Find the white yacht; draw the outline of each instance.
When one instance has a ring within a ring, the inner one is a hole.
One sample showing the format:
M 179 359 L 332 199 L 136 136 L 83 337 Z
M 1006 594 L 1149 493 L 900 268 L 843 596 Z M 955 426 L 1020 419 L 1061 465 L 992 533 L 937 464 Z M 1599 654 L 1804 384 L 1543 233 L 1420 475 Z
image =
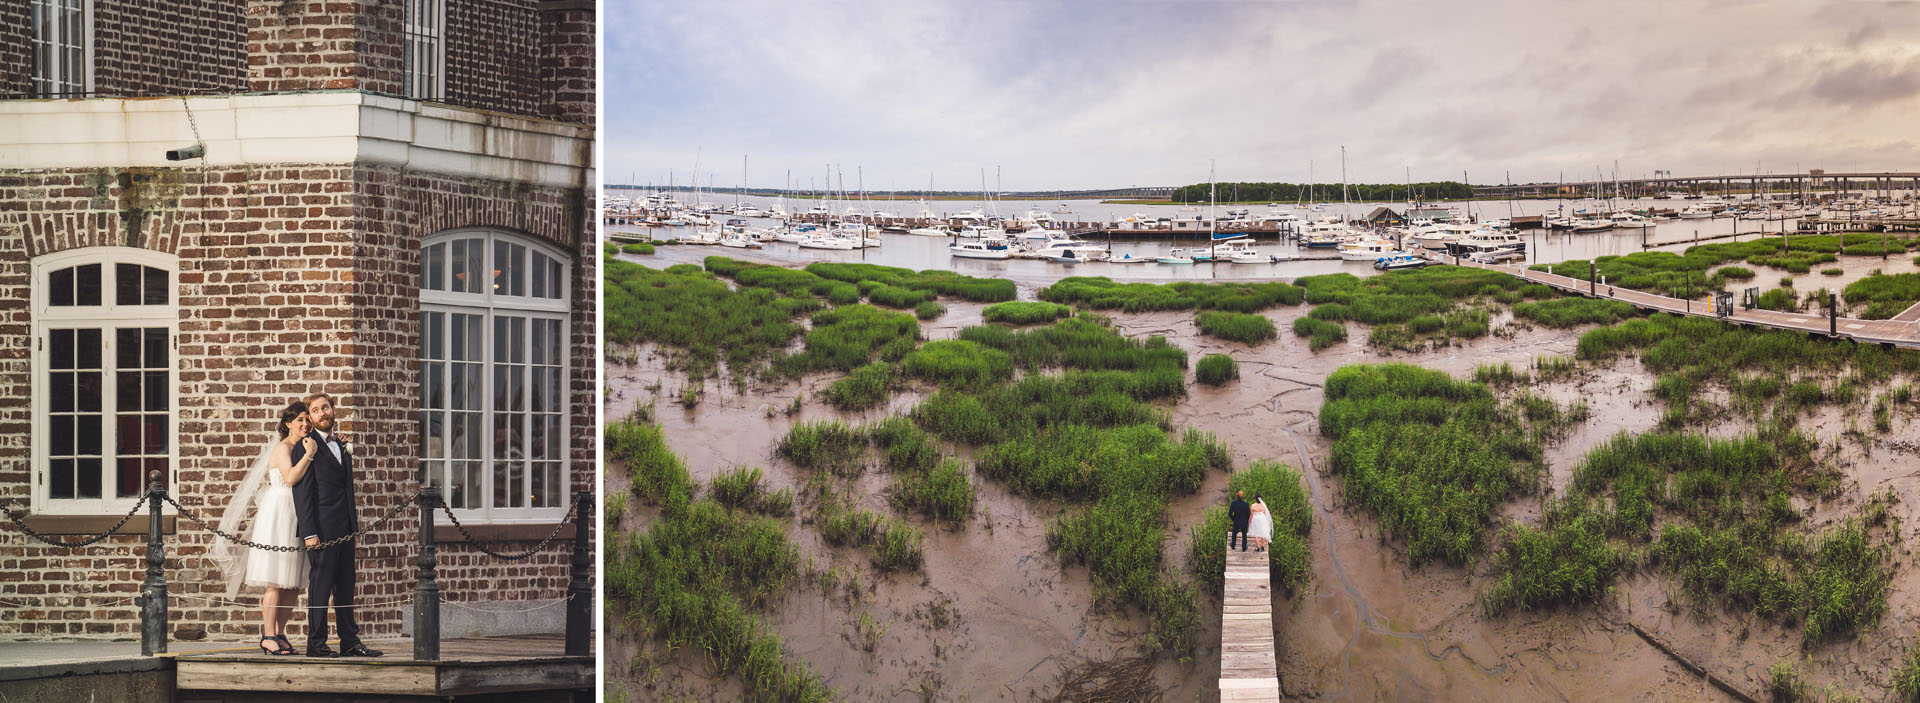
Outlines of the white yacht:
M 724 247 L 737 248 L 748 248 L 757 249 L 763 246 L 761 242 L 745 231 L 730 231 L 721 237 L 719 244 Z
M 1653 223 L 1649 218 L 1630 212 L 1622 212 L 1613 214 L 1609 219 L 1613 229 L 1644 229 L 1652 227 Z
M 763 218 L 768 216 L 768 213 L 756 206 L 750 205 L 744 205 L 737 209 L 735 214 L 741 217 L 750 217 Z
M 934 236 L 943 237 L 952 236 L 954 233 L 945 226 L 938 224 L 934 224 L 926 226 L 908 229 L 906 234 L 926 236 Z
M 860 247 L 857 240 L 841 237 L 826 231 L 817 231 L 799 240 L 798 245 L 802 248 L 833 250 L 852 250 Z
M 1448 244 L 1448 252 L 1458 256 L 1463 256 L 1478 252 L 1503 249 L 1518 251 L 1525 251 L 1525 240 L 1519 234 L 1509 231 L 1479 229 L 1472 234 L 1457 241 Z
M 1676 216 L 1680 219 L 1707 219 L 1713 217 L 1713 211 L 1701 204 L 1691 204 L 1677 212 Z
M 1272 257 L 1259 251 L 1250 238 L 1244 238 L 1225 241 L 1216 245 L 1212 253 L 1214 260 L 1235 263 L 1268 263 L 1272 262 Z
M 982 241 L 968 241 L 954 244 L 949 247 L 950 252 L 954 257 L 1000 260 L 1011 258 L 1011 249 L 1003 245 L 995 245 Z
M 1374 261 L 1386 256 L 1402 254 L 1397 244 L 1389 240 L 1377 238 L 1369 238 L 1345 243 L 1339 247 L 1340 259 L 1350 261 Z

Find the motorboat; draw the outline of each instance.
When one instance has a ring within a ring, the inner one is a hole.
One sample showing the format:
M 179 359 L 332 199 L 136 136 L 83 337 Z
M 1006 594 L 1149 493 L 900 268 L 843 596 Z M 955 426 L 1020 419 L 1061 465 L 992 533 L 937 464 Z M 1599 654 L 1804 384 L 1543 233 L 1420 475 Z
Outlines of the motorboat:
M 1009 259 L 1012 253 L 1011 249 L 1004 245 L 996 245 L 982 241 L 967 241 L 953 244 L 948 247 L 952 256 L 963 258 L 969 258 L 999 260 Z
M 905 233 L 913 235 L 946 237 L 954 235 L 953 231 L 942 225 L 935 225 L 908 229 Z
M 1234 239 L 1216 245 L 1212 253 L 1214 260 L 1235 263 L 1269 263 L 1273 258 L 1258 251 L 1251 239 Z
M 741 217 L 748 217 L 763 218 L 768 216 L 767 212 L 754 205 L 744 205 L 737 209 L 735 214 Z
M 1338 246 L 1348 239 L 1353 233 L 1350 226 L 1333 218 L 1328 218 L 1312 222 L 1306 226 L 1301 235 L 1302 245 L 1311 248 L 1330 248 Z
M 1124 264 L 1146 263 L 1156 260 L 1148 257 L 1136 257 L 1129 253 L 1123 253 L 1116 256 L 1109 256 L 1107 263 Z
M 1571 221 L 1568 229 L 1575 233 L 1588 233 L 1602 231 L 1613 228 L 1613 221 L 1594 217 L 1580 217 Z
M 1652 221 L 1648 218 L 1631 212 L 1622 212 L 1613 214 L 1609 219 L 1612 228 L 1619 229 L 1645 229 L 1654 226 Z
M 1707 219 L 1713 217 L 1713 211 L 1700 204 L 1692 204 L 1680 210 L 1676 215 L 1679 219 Z
M 832 250 L 856 250 L 860 245 L 858 241 L 826 232 L 815 232 L 799 241 L 797 245 L 802 248 Z
M 1447 252 L 1459 256 L 1464 256 L 1479 252 L 1500 249 L 1510 249 L 1524 252 L 1526 244 L 1524 239 L 1519 234 L 1509 231 L 1481 229 L 1455 242 L 1449 243 Z
M 1426 258 L 1404 253 L 1398 253 L 1393 255 L 1378 257 L 1373 264 L 1373 268 L 1380 270 L 1388 271 L 1423 268 L 1431 263 Z
M 730 231 L 721 237 L 719 244 L 724 247 L 737 248 L 762 248 L 762 243 L 744 231 Z
M 1053 260 L 1058 256 L 1070 253 L 1078 261 L 1098 261 L 1108 258 L 1108 252 L 1104 247 L 1063 235 L 1048 240 L 1042 245 L 1033 250 L 1038 257 Z
M 1404 254 L 1395 242 L 1388 240 L 1376 238 L 1371 238 L 1349 242 L 1341 245 L 1339 249 L 1340 259 L 1350 261 L 1374 261 L 1384 256 Z

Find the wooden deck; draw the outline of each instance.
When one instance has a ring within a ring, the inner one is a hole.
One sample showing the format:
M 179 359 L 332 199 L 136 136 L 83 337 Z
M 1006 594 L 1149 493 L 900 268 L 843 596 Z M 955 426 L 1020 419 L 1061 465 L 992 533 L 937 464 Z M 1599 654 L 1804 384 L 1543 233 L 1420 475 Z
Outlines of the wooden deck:
M 1279 701 L 1279 687 L 1276 668 L 1269 560 L 1269 553 L 1229 548 L 1226 553 L 1224 594 L 1222 616 L 1220 692 L 1222 703 Z
M 368 643 L 386 654 L 380 658 L 310 658 L 303 656 L 265 656 L 254 650 L 182 653 L 176 657 L 176 687 L 181 701 L 214 700 L 265 700 L 280 696 L 329 696 L 336 699 L 442 700 L 516 693 L 523 700 L 568 700 L 573 692 L 585 691 L 590 701 L 596 685 L 594 656 L 566 657 L 563 634 L 442 640 L 440 661 L 413 661 L 410 640 L 390 640 Z
M 1529 281 L 1542 283 L 1558 289 L 1590 296 L 1620 300 L 1647 310 L 1716 318 L 1739 324 L 1802 332 L 1825 336 L 1829 334 L 1830 320 L 1822 313 L 1805 313 L 1736 308 L 1730 315 L 1724 316 L 1709 311 L 1705 301 L 1692 301 L 1639 291 L 1590 284 L 1586 281 L 1512 265 L 1480 264 L 1449 256 L 1439 255 L 1430 257 L 1446 263 L 1505 272 Z M 1891 320 L 1867 320 L 1842 317 L 1832 322 L 1833 336 L 1859 342 L 1920 349 L 1920 305 L 1915 305 Z

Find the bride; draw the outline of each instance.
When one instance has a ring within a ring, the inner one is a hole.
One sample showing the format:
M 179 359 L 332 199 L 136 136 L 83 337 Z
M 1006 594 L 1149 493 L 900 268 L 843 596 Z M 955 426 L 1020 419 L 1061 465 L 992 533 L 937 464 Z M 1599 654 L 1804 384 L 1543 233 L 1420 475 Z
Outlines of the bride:
M 1251 508 L 1252 512 L 1249 533 L 1254 540 L 1257 552 L 1266 550 L 1270 542 L 1273 529 L 1273 519 L 1270 511 L 1262 497 L 1256 494 L 1255 504 Z
M 299 546 L 292 487 L 303 479 L 314 454 L 316 441 L 309 437 L 310 424 L 306 404 L 296 401 L 283 410 L 276 428 L 280 438 L 265 449 L 231 499 L 219 527 L 229 534 L 237 533 L 250 508 L 257 506 L 248 539 L 258 544 L 294 548 Z M 310 568 L 303 552 L 295 551 L 280 552 L 257 549 L 245 550 L 220 539 L 210 551 L 225 573 L 228 597 L 236 596 L 242 584 L 265 587 L 261 604 L 262 630 L 259 646 L 266 654 L 282 656 L 297 654 L 284 632 Z M 291 459 L 295 446 L 303 447 L 302 458 L 297 464 Z

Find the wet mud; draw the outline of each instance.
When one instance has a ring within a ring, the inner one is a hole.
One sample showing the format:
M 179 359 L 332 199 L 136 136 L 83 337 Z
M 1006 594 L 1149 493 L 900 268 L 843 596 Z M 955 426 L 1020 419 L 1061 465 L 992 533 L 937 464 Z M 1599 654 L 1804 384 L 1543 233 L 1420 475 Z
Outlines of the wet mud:
M 1188 398 L 1169 408 L 1175 426 L 1209 431 L 1234 450 L 1237 467 L 1262 458 L 1302 467 L 1316 515 L 1311 536 L 1313 582 L 1289 600 L 1277 595 L 1275 625 L 1280 680 L 1288 699 L 1344 701 L 1492 700 L 1497 701 L 1625 700 L 1720 701 L 1731 699 L 1635 634 L 1634 623 L 1745 692 L 1764 699 L 1769 665 L 1790 658 L 1817 688 L 1831 684 L 1873 700 L 1885 698 L 1896 663 L 1920 630 L 1912 550 L 1920 517 L 1911 499 L 1893 506 L 1904 536 L 1895 548 L 1898 563 L 1887 614 L 1876 630 L 1803 652 L 1797 627 L 1725 611 L 1703 618 L 1677 600 L 1676 587 L 1656 569 L 1625 577 L 1598 606 L 1488 616 L 1477 599 L 1491 577 L 1487 559 L 1471 567 L 1409 566 L 1370 515 L 1344 504 L 1337 478 L 1324 473 L 1329 444 L 1316 425 L 1326 376 L 1345 364 L 1399 359 L 1470 378 L 1476 364 L 1506 362 L 1523 369 L 1537 356 L 1571 355 L 1580 332 L 1520 324 L 1480 339 L 1427 352 L 1382 354 L 1363 346 L 1365 326 L 1349 323 L 1350 341 L 1314 354 L 1287 330 L 1301 306 L 1270 310 L 1281 337 L 1255 347 L 1200 336 L 1189 312 L 1110 315 L 1129 336 L 1164 335 L 1196 359 L 1209 353 L 1229 353 L 1240 362 L 1241 378 L 1217 389 L 1193 384 Z M 803 586 L 763 617 L 797 657 L 849 701 L 1025 701 L 1051 695 L 1063 665 L 1133 655 L 1148 629 L 1144 615 L 1102 603 L 1084 568 L 1065 568 L 1045 549 L 1044 527 L 1063 507 L 1012 495 L 1003 485 L 976 477 L 980 510 L 961 530 L 947 530 L 913 517 L 927 534 L 925 567 L 921 573 L 880 575 L 859 550 L 828 547 L 802 518 L 790 519 L 788 532 L 818 569 L 858 574 L 858 587 Z M 836 418 L 860 423 L 907 411 L 922 395 L 902 392 L 884 410 L 840 414 L 816 400 L 833 375 L 784 386 L 736 388 L 709 380 L 702 401 L 690 410 L 674 402 L 686 380 L 664 369 L 661 355 L 642 349 L 638 365 L 608 368 L 607 417 L 620 417 L 649 402 L 671 445 L 700 480 L 737 465 L 763 466 L 774 485 L 799 488 L 805 474 L 775 456 L 774 445 L 796 421 Z M 1813 499 L 1807 527 L 1818 530 L 1845 519 L 1876 490 L 1920 496 L 1920 446 L 1912 411 L 1897 416 L 1893 430 L 1865 443 L 1840 436 L 1861 412 L 1826 408 L 1803 418 L 1807 430 L 1838 451 L 1830 458 L 1847 478 L 1838 496 Z M 1561 491 L 1583 453 L 1616 434 L 1653 429 L 1663 407 L 1648 394 L 1653 377 L 1628 358 L 1530 388 L 1558 402 L 1585 401 L 1591 416 L 1548 447 L 1546 491 Z M 709 679 L 695 652 L 665 652 L 629 631 L 610 636 L 609 680 L 652 681 L 700 699 L 738 694 L 738 683 Z M 1218 701 L 1218 600 L 1202 598 L 1203 645 L 1185 663 L 1162 657 L 1154 672 L 1169 701 Z M 1169 507 L 1168 564 L 1183 570 L 1188 526 L 1222 496 L 1226 478 L 1216 473 L 1196 495 L 1178 498 Z M 946 301 L 949 313 L 923 325 L 929 339 L 947 338 L 979 319 L 979 305 Z M 853 484 L 865 508 L 884 511 L 887 475 L 870 470 Z M 1538 522 L 1541 495 L 1507 505 L 1500 520 Z M 1728 436 L 1748 430 L 1736 420 L 1724 420 L 1709 431 Z M 622 661 L 642 663 L 619 674 Z

